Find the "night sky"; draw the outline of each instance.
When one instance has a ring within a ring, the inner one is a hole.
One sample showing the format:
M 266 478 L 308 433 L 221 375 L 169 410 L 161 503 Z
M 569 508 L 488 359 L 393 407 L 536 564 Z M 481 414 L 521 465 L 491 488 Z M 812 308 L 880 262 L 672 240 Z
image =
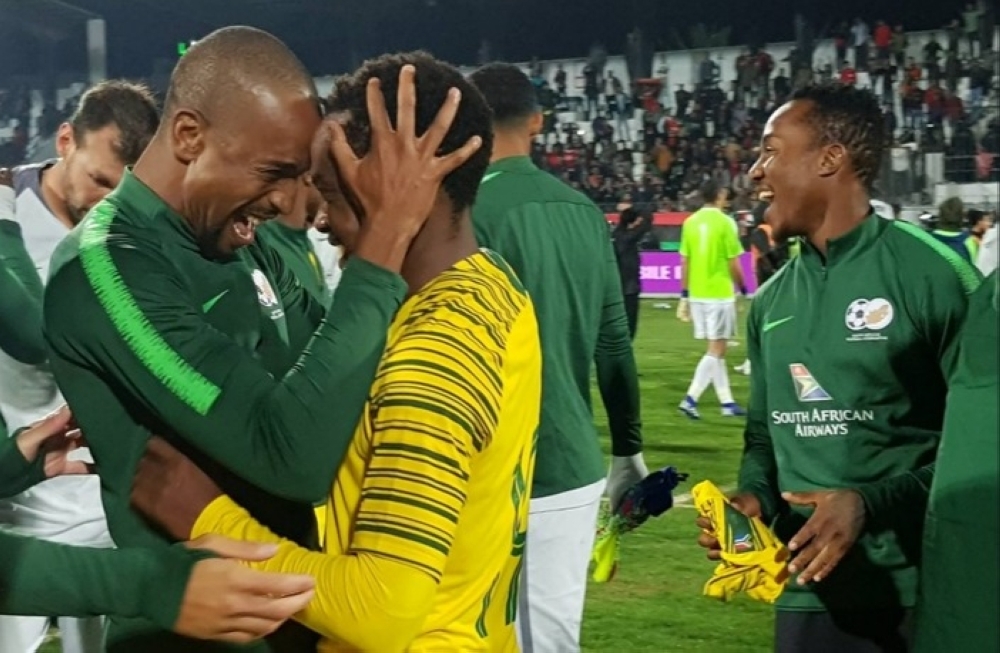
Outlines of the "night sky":
M 273 0 L 268 5 L 292 5 L 281 13 L 243 0 L 68 0 L 72 4 L 100 13 L 107 21 L 110 76 L 142 77 L 153 73 L 155 59 L 168 66 L 176 57 L 176 42 L 196 38 L 225 24 L 248 24 L 267 29 L 286 41 L 316 74 L 344 72 L 366 57 L 389 51 L 424 48 L 453 63 L 475 63 L 482 37 L 493 42 L 493 57 L 514 60 L 583 56 L 594 42 L 601 41 L 611 53 L 623 52 L 626 32 L 639 24 L 658 49 L 677 49 L 671 31 L 685 33 L 695 23 L 733 26 L 733 44 L 757 38 L 765 42 L 793 39 L 793 12 L 800 9 L 814 25 L 818 36 L 841 20 L 862 16 L 870 20 L 884 17 L 913 30 L 938 28 L 957 14 L 962 4 L 953 0 L 918 2 L 898 0 L 839 0 L 824 4 L 813 0 L 550 0 Z M 40 59 L 32 38 L 0 15 L 0 77 L 38 69 Z M 84 72 L 86 58 L 82 25 L 58 49 L 57 62 L 59 69 Z M 870 13 L 877 4 L 883 16 Z

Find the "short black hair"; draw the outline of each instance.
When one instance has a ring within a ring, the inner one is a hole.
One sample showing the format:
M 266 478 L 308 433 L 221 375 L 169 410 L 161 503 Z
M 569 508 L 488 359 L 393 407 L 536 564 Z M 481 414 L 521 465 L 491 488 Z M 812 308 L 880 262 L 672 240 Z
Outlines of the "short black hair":
M 866 188 L 871 188 L 876 180 L 883 157 L 887 140 L 885 120 L 877 96 L 868 90 L 841 83 L 827 83 L 807 86 L 794 93 L 791 100 L 809 102 L 811 107 L 808 113 L 808 120 L 816 132 L 820 145 L 839 144 L 845 148 L 854 171 Z
M 705 204 L 714 203 L 719 196 L 721 189 L 718 183 L 712 179 L 708 179 L 699 186 L 699 193 L 702 199 L 702 203 Z
M 964 228 L 965 209 L 964 204 L 960 198 L 956 197 L 951 197 L 944 200 L 938 207 L 938 226 L 942 228 L 952 228 L 958 230 Z
M 246 26 L 230 26 L 215 31 L 194 43 L 178 62 L 172 72 L 163 112 L 168 115 L 180 107 L 198 110 L 209 120 L 216 119 L 227 110 L 241 110 L 240 95 L 265 84 L 272 89 L 305 90 L 317 95 L 314 79 L 296 55 L 279 39 L 266 31 Z M 317 112 L 321 108 L 317 97 Z
M 131 165 L 135 163 L 157 130 L 159 122 L 159 114 L 156 100 L 149 88 L 144 85 L 122 80 L 107 80 L 92 87 L 83 94 L 75 111 L 69 119 L 75 142 L 82 147 L 88 134 L 112 126 L 118 127 L 119 136 L 114 146 L 115 153 L 124 164 Z
M 337 78 L 326 105 L 331 114 L 347 113 L 345 131 L 349 142 L 356 154 L 362 157 L 369 151 L 371 139 L 371 124 L 367 107 L 366 90 L 369 79 L 378 78 L 391 124 L 395 127 L 397 115 L 397 94 L 399 73 L 404 65 L 415 66 L 416 104 L 415 129 L 419 136 L 430 127 L 447 98 L 448 90 L 456 87 L 462 94 L 460 105 L 450 128 L 439 148 L 439 155 L 448 154 L 462 147 L 471 137 L 478 136 L 483 140 L 480 148 L 465 162 L 444 178 L 443 188 L 451 200 L 457 215 L 473 204 L 491 156 L 493 139 L 490 109 L 482 95 L 454 66 L 440 61 L 425 51 L 388 54 L 366 61 L 355 73 Z
M 517 66 L 506 63 L 490 63 L 471 73 L 469 79 L 483 95 L 492 111 L 494 124 L 501 127 L 518 126 L 540 110 L 536 89 L 526 74 Z

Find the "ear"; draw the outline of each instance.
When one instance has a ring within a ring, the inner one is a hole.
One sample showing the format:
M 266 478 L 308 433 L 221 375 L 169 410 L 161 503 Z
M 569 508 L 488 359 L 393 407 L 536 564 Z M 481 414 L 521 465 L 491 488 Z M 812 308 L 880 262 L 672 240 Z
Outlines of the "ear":
M 533 138 L 542 133 L 543 122 L 544 120 L 542 112 L 535 112 L 529 119 L 528 124 L 530 135 Z
M 72 125 L 67 122 L 63 122 L 57 130 L 55 146 L 59 159 L 66 159 L 76 148 L 76 143 Z
M 174 155 L 181 163 L 188 164 L 201 155 L 205 148 L 205 135 L 207 122 L 199 112 L 187 109 L 179 109 L 170 118 L 170 128 L 171 144 Z
M 834 144 L 823 147 L 819 163 L 819 171 L 821 176 L 826 177 L 836 175 L 844 166 L 848 165 L 849 161 L 846 148 L 840 144 Z

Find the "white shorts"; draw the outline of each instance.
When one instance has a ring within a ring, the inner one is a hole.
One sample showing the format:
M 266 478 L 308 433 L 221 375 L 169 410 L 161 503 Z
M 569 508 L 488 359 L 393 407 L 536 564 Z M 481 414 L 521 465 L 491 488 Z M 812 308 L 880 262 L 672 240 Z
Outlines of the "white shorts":
M 709 301 L 690 299 L 689 306 L 691 318 L 694 328 L 694 338 L 700 340 L 728 340 L 736 336 L 736 305 L 735 300 L 719 300 Z
M 517 616 L 518 640 L 522 653 L 580 653 L 580 631 L 587 585 L 587 574 L 595 539 L 598 513 L 606 481 L 602 480 L 597 483 L 555 495 L 531 500 L 527 542 Z

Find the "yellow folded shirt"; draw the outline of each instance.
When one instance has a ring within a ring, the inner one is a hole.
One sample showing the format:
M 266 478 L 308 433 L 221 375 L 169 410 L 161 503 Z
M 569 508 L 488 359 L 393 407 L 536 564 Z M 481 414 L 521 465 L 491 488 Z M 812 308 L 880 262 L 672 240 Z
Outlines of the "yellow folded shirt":
M 712 523 L 711 533 L 720 543 L 722 560 L 703 589 L 704 595 L 725 601 L 730 600 L 737 592 L 744 592 L 751 598 L 773 604 L 781 594 L 788 577 L 787 564 L 789 557 L 788 551 L 767 526 L 758 518 L 749 518 L 732 507 L 725 495 L 711 481 L 703 481 L 692 489 L 693 501 L 700 515 Z

